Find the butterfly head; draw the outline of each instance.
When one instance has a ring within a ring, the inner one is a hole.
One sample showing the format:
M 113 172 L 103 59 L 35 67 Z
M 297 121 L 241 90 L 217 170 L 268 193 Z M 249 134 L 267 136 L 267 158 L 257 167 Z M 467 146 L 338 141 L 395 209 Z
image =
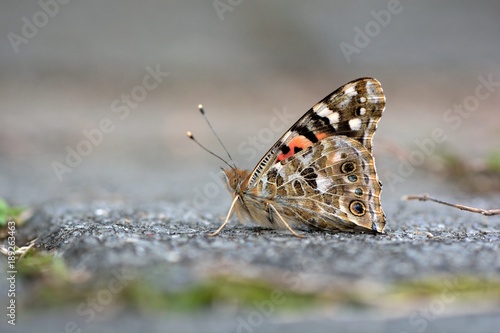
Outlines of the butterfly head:
M 250 173 L 248 170 L 244 170 L 236 168 L 229 168 L 224 170 L 225 179 L 227 183 L 228 189 L 232 192 L 239 193 L 245 189 L 249 179 Z

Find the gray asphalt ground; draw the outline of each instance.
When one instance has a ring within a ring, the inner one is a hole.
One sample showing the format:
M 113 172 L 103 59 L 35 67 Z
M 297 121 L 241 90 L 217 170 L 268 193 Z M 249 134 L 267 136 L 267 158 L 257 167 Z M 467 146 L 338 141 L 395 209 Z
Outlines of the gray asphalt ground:
M 500 271 L 499 243 L 500 220 L 441 207 L 426 203 L 396 201 L 385 205 L 389 221 L 386 235 L 346 234 L 329 234 L 303 231 L 307 238 L 299 239 L 284 231 L 267 230 L 256 227 L 238 225 L 235 221 L 215 237 L 207 237 L 206 233 L 217 228 L 221 217 L 193 210 L 190 206 L 165 202 L 131 205 L 125 202 L 97 202 L 78 205 L 58 202 L 44 205 L 26 227 L 20 230 L 19 240 L 39 237 L 36 247 L 62 257 L 72 271 L 89 272 L 95 277 L 109 278 L 109 273 L 126 271 L 134 277 L 167 291 L 182 290 L 212 277 L 229 276 L 268 281 L 277 288 L 302 293 L 329 294 L 355 292 L 366 295 L 365 307 L 328 306 L 297 313 L 276 310 L 261 318 L 245 319 L 255 314 L 255 307 L 241 311 L 224 308 L 190 315 L 131 312 L 126 309 L 108 310 L 89 323 L 69 305 L 61 312 L 36 310 L 20 316 L 17 332 L 43 328 L 50 332 L 63 330 L 67 322 L 75 322 L 83 332 L 133 332 L 139 327 L 154 332 L 172 331 L 215 332 L 245 331 L 238 317 L 251 324 L 249 330 L 257 332 L 302 332 L 307 329 L 315 332 L 328 331 L 334 328 L 344 331 L 405 332 L 438 332 L 451 327 L 457 332 L 489 332 L 500 323 L 498 299 L 467 302 L 467 294 L 457 294 L 448 302 L 438 303 L 442 294 L 420 302 L 393 299 L 390 303 L 382 296 L 394 283 L 427 280 L 434 280 L 443 294 L 456 283 L 456 277 L 498 278 Z M 24 305 L 29 303 L 29 284 L 21 284 L 20 289 Z M 497 198 L 475 203 L 488 206 L 498 202 Z M 429 320 L 418 312 L 423 309 L 430 311 Z M 14 332 L 11 327 L 3 326 L 2 332 Z
M 206 269 L 233 269 L 238 273 L 243 266 L 264 274 L 267 267 L 328 277 L 327 283 L 334 281 L 365 282 L 384 284 L 403 279 L 417 279 L 433 276 L 473 275 L 487 277 L 496 277 L 500 272 L 499 241 L 500 217 L 488 218 L 477 214 L 467 213 L 428 203 L 408 202 L 397 202 L 388 204 L 387 212 L 389 224 L 385 235 L 349 234 L 344 233 L 332 234 L 315 231 L 302 231 L 308 237 L 300 239 L 285 231 L 270 230 L 238 224 L 236 219 L 217 236 L 211 237 L 205 235 L 219 226 L 223 216 L 206 215 L 187 206 L 162 202 L 131 206 L 125 203 L 110 203 L 103 202 L 72 207 L 55 203 L 44 207 L 29 225 L 19 231 L 19 240 L 38 238 L 37 247 L 46 251 L 53 251 L 64 258 L 71 268 L 94 272 L 102 271 L 114 266 L 148 267 L 159 263 L 166 265 L 171 264 L 196 268 L 201 265 Z M 486 206 L 495 204 L 497 198 L 490 201 L 485 200 L 479 203 Z M 319 284 L 319 290 L 327 286 Z

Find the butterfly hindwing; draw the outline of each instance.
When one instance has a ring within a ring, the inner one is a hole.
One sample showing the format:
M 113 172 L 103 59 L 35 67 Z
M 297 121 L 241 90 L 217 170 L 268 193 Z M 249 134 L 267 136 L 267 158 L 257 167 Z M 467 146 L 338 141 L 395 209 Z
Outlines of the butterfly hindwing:
M 376 173 L 373 158 L 361 144 L 355 140 L 343 137 L 328 137 L 316 143 L 282 162 L 275 164 L 261 178 L 257 187 L 257 193 L 272 193 L 274 207 L 287 221 L 305 225 L 315 229 L 338 231 L 372 230 L 376 232 L 382 232 L 385 224 L 385 217 L 379 200 L 381 189 Z

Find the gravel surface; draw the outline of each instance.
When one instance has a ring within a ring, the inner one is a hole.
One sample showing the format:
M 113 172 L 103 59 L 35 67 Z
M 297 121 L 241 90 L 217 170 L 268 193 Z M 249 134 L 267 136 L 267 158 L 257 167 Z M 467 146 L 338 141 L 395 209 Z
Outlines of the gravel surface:
M 438 281 L 438 287 L 444 290 L 461 276 L 496 279 L 500 276 L 500 218 L 488 218 L 427 203 L 399 202 L 385 206 L 390 223 L 385 235 L 349 234 L 331 234 L 302 231 L 308 236 L 300 240 L 287 232 L 240 225 L 234 221 L 216 237 L 207 237 L 206 233 L 215 229 L 223 217 L 199 212 L 185 205 L 162 202 L 143 204 L 99 201 L 87 204 L 50 203 L 40 208 L 34 218 L 20 231 L 19 240 L 26 240 L 38 236 L 37 247 L 62 257 L 71 270 L 90 273 L 97 280 L 125 270 L 142 274 L 141 279 L 165 291 L 176 292 L 218 276 L 227 276 L 268 281 L 271 285 L 301 293 L 331 294 L 355 292 L 365 295 L 372 306 L 365 309 L 343 305 L 310 310 L 294 315 L 287 312 L 253 318 L 255 307 L 242 312 L 225 308 L 189 315 L 181 315 L 128 312 L 126 308 L 87 323 L 71 309 L 60 312 L 36 310 L 13 331 L 11 327 L 2 327 L 2 332 L 20 332 L 42 327 L 48 331 L 62 331 L 68 322 L 74 322 L 85 332 L 104 332 L 138 331 L 145 328 L 152 332 L 174 331 L 213 332 L 302 332 L 309 328 L 316 332 L 325 331 L 335 327 L 343 331 L 408 332 L 438 332 L 452 328 L 457 332 L 489 332 L 500 323 L 499 305 L 496 301 L 481 303 L 453 302 L 428 319 L 413 316 L 419 308 L 432 307 L 432 300 L 422 304 L 396 300 L 394 304 L 376 298 L 396 284 L 427 280 Z M 497 199 L 478 203 L 486 207 L 493 206 Z M 29 284 L 22 293 L 28 304 Z
M 429 203 L 407 202 L 397 203 L 386 208 L 390 223 L 384 235 L 352 234 L 329 234 L 317 231 L 305 232 L 306 238 L 300 239 L 285 231 L 270 230 L 238 224 L 235 220 L 216 237 L 205 236 L 218 226 L 223 216 L 205 215 L 186 206 L 171 204 L 167 202 L 130 206 L 125 203 L 112 203 L 100 202 L 74 207 L 55 204 L 44 207 L 27 227 L 21 230 L 21 235 L 27 238 L 38 237 L 37 246 L 42 250 L 53 251 L 64 258 L 71 267 L 94 272 L 117 265 L 125 265 L 141 267 L 159 263 L 192 266 L 204 265 L 218 267 L 222 262 L 237 263 L 242 266 L 264 268 L 269 266 L 292 271 L 301 270 L 305 262 L 310 265 L 305 273 L 325 275 L 332 279 L 367 280 L 379 283 L 386 283 L 400 279 L 415 279 L 442 274 L 468 274 L 486 276 L 498 276 L 500 272 L 500 219 L 462 212 Z M 493 200 L 483 205 L 495 205 Z

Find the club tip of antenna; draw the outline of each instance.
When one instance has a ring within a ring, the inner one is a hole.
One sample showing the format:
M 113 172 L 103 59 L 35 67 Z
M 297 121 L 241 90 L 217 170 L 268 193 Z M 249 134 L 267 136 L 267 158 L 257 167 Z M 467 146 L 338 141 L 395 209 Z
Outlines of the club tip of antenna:
M 188 138 L 193 139 L 194 139 L 194 137 L 192 133 L 193 132 L 187 131 L 186 134 Z
M 204 114 L 204 111 L 203 106 L 204 105 L 200 104 L 198 106 L 199 111 L 203 114 Z

